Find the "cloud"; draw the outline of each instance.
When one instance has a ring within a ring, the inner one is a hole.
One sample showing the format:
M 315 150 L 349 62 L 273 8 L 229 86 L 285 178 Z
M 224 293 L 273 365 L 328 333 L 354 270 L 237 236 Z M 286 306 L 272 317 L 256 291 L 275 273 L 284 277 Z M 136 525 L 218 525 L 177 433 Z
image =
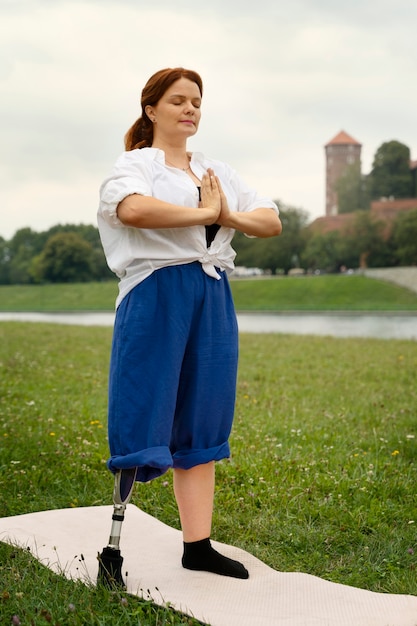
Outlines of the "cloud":
M 203 117 L 198 136 L 191 140 L 190 147 L 231 163 L 249 183 L 271 197 L 305 209 L 313 218 L 324 213 L 324 144 L 343 128 L 363 144 L 363 168 L 369 171 L 376 148 L 392 138 L 407 144 L 417 159 L 415 112 L 417 103 L 415 34 L 417 7 L 412 1 L 364 0 L 341 5 L 330 0 L 295 0 L 286 6 L 273 0 L 254 2 L 213 0 L 209 5 L 185 0 L 159 0 L 157 8 L 139 0 L 122 1 L 10 0 L 0 6 L 0 163 L 0 235 L 9 238 L 19 227 L 30 226 L 37 231 L 67 221 L 94 223 L 99 184 L 123 148 L 123 134 L 139 114 L 140 90 L 150 75 L 162 67 L 181 65 L 200 71 L 204 81 Z

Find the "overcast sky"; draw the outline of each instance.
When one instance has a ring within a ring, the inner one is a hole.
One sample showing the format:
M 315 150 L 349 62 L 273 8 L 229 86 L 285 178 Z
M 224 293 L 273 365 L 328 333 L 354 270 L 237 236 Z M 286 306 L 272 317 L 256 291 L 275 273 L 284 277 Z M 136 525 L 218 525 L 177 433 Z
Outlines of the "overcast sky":
M 202 76 L 205 88 L 200 129 L 188 146 L 231 164 L 251 186 L 275 199 L 307 211 L 311 220 L 325 213 L 324 145 L 343 129 L 361 143 L 363 172 L 368 174 L 376 150 L 383 142 L 395 139 L 409 146 L 412 158 L 417 160 L 417 0 L 350 0 L 349 4 L 330 0 L 209 0 L 154 0 L 0 0 L 0 235 L 9 240 L 18 229 L 28 226 L 39 232 L 59 223 L 96 223 L 99 185 L 123 149 L 123 135 L 139 114 L 140 91 L 151 74 L 162 68 L 180 66 L 197 70 Z

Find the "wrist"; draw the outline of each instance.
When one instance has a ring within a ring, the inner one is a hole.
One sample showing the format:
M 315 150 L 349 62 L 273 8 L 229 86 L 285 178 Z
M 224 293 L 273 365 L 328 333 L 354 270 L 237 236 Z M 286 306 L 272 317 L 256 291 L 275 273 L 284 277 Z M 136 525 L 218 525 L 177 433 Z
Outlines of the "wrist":
M 208 226 L 213 224 L 216 223 L 218 216 L 218 212 L 215 208 L 211 207 L 204 207 L 199 209 L 200 214 L 200 218 L 199 220 L 202 225 Z
M 218 221 L 218 223 L 222 226 L 233 229 L 238 229 L 239 220 L 238 217 L 239 214 L 236 212 L 230 212 L 230 210 L 226 216 L 222 215 Z

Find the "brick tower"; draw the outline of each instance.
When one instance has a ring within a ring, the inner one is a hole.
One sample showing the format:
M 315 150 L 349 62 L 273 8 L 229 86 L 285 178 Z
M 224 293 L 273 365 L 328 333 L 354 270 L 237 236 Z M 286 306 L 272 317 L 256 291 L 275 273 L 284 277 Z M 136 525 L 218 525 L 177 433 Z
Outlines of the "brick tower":
M 360 164 L 362 145 L 342 130 L 330 141 L 325 145 L 326 165 L 326 216 L 338 215 L 338 200 L 335 186 L 339 178 L 343 175 L 350 164 L 357 162 Z

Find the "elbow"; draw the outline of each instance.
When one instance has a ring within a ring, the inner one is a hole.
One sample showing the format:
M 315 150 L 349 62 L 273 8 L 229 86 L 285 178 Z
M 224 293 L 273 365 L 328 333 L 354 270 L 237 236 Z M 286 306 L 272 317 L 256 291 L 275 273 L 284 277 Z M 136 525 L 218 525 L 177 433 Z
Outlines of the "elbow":
M 282 231 L 282 224 L 279 218 L 277 217 L 272 223 L 268 225 L 268 228 L 264 230 L 261 234 L 258 234 L 258 237 L 263 238 L 269 238 L 281 235 Z
M 272 236 L 277 236 L 281 235 L 282 231 L 282 224 L 278 217 L 277 222 L 274 226 Z
M 129 227 L 140 227 L 141 216 L 134 204 L 132 200 L 132 196 L 129 196 L 122 200 L 119 204 L 117 208 L 117 215 L 122 224 Z

